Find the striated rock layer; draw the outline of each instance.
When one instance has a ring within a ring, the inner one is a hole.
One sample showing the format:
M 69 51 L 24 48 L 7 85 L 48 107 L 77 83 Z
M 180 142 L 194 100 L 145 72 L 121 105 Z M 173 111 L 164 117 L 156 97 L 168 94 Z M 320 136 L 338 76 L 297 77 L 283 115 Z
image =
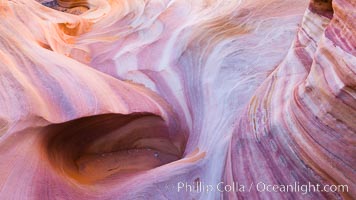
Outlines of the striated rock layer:
M 356 193 L 356 100 L 356 2 L 352 0 L 313 0 L 309 1 L 275 0 L 256 1 L 248 0 L 231 1 L 225 0 L 46 0 L 0 0 L 0 199 L 356 199 Z M 322 192 L 261 192 L 256 185 L 261 182 L 272 185 L 348 185 L 348 191 Z M 239 184 L 246 187 L 244 191 L 206 191 L 178 189 L 178 183 L 216 185 L 221 182 L 227 185 Z

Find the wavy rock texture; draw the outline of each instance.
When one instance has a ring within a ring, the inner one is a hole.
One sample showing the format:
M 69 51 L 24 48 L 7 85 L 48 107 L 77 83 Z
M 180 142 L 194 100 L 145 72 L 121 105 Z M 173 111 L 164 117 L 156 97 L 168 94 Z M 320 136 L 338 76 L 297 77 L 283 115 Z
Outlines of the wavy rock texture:
M 247 0 L 230 1 L 226 0 L 57 0 L 0 0 L 0 199 L 341 199 L 355 199 L 356 134 L 356 2 L 352 0 L 314 0 L 310 1 L 274 0 L 257 1 Z M 261 181 L 272 184 L 312 183 L 317 184 L 348 184 L 349 193 L 275 193 L 252 191 L 247 193 L 231 192 L 219 193 L 177 192 L 176 185 L 180 182 L 231 183 L 236 182 L 247 185 Z

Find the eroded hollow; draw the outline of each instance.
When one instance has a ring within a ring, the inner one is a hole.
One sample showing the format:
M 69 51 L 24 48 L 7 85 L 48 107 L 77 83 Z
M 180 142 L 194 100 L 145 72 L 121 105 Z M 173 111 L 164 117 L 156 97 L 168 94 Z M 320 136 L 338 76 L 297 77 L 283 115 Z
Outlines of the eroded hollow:
M 328 18 L 331 19 L 333 17 L 333 13 L 332 0 L 311 0 L 309 4 L 309 8 L 311 11 Z
M 44 146 L 49 160 L 53 167 L 67 176 L 81 183 L 92 183 L 112 176 L 132 174 L 146 170 L 152 169 L 177 160 L 181 158 L 184 150 L 184 140 L 177 137 L 172 138 L 172 131 L 160 117 L 154 115 L 142 114 L 121 115 L 113 114 L 102 115 L 84 118 L 60 124 L 50 125 L 44 129 L 45 133 Z
M 65 12 L 76 15 L 80 15 L 90 9 L 86 0 L 37 0 L 38 2 L 47 7 L 63 12 Z

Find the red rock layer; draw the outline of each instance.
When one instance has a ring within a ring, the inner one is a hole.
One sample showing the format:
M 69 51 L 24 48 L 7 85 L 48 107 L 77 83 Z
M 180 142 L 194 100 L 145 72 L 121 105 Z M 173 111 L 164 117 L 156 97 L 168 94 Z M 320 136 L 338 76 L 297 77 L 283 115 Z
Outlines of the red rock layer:
M 352 1 L 334 1 L 331 8 L 331 1 L 316 1 L 311 3 L 310 8 L 304 16 L 303 22 L 291 49 L 286 57 L 276 69 L 256 92 L 245 112 L 243 117 L 239 120 L 231 144 L 231 155 L 228 167 L 233 177 L 226 177 L 229 181 L 250 182 L 258 182 L 262 180 L 271 184 L 276 183 L 287 185 L 296 182 L 303 184 L 323 184 L 346 185 L 350 187 L 349 193 L 311 193 L 304 196 L 297 193 L 255 193 L 253 198 L 302 199 L 337 199 L 341 198 L 352 199 L 356 196 L 355 189 L 355 136 L 356 128 L 354 123 L 356 118 L 355 101 L 356 66 L 355 51 L 355 30 L 352 24 L 356 14 L 351 10 L 355 8 Z M 245 194 L 233 194 L 228 197 L 252 197 Z M 347 8 L 342 11 L 341 7 Z
M 312 0 L 308 5 L 308 1 L 276 0 L 259 1 L 189 0 L 170 1 L 166 0 L 91 0 L 83 1 L 61 0 L 56 1 L 38 0 L 0 0 L 0 199 L 341 199 L 355 199 L 355 191 L 356 75 L 356 25 L 355 2 L 351 0 Z M 348 185 L 348 192 L 258 192 L 255 186 L 259 182 L 282 185 L 295 184 Z M 226 184 L 254 185 L 249 192 L 200 192 L 178 191 L 177 182 L 216 184 L 222 181 Z

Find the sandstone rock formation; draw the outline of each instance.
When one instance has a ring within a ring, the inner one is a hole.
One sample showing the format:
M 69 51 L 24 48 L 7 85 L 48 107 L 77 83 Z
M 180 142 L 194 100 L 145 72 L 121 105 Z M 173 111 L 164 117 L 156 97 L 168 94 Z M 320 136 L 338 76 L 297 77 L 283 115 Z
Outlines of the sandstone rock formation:
M 0 0 L 0 199 L 356 199 L 356 145 L 356 2 L 352 0 L 264 0 L 193 0 Z M 258 182 L 282 185 L 295 184 L 348 185 L 348 192 L 261 192 L 255 187 Z M 176 190 L 179 182 L 188 183 L 217 184 L 221 182 L 228 185 L 239 184 L 252 187 L 243 192 L 215 191 L 207 192 Z

